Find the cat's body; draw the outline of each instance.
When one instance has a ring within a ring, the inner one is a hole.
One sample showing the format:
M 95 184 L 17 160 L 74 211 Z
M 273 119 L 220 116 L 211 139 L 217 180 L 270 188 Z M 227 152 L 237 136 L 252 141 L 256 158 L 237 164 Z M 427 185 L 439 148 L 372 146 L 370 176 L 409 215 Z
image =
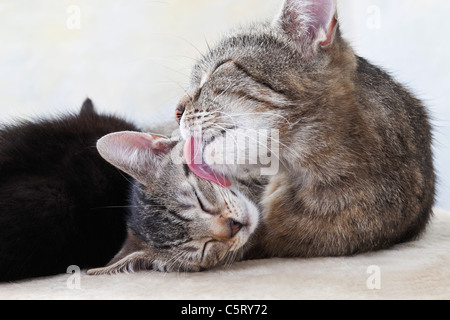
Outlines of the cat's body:
M 431 130 L 426 110 L 421 102 L 384 72 L 356 55 L 341 35 L 335 16 L 336 1 L 287 0 L 279 17 L 271 24 L 260 24 L 238 30 L 226 37 L 208 52 L 194 68 L 190 88 L 180 102 L 176 115 L 181 125 L 181 133 L 186 141 L 202 135 L 195 152 L 203 152 L 204 161 L 210 169 L 192 167 L 193 171 L 213 172 L 209 178 L 228 176 L 230 180 L 243 178 L 245 166 L 225 162 L 226 155 L 216 151 L 223 147 L 226 134 L 240 131 L 247 132 L 259 129 L 278 130 L 280 169 L 269 178 L 270 182 L 261 196 L 262 216 L 260 227 L 256 232 L 254 246 L 246 253 L 248 258 L 297 256 L 295 257 L 339 256 L 380 249 L 415 238 L 424 230 L 432 212 L 435 179 L 431 149 Z
M 426 114 L 420 103 L 382 71 L 358 57 L 353 94 L 355 98 L 336 105 L 337 109 L 344 104 L 350 109 L 350 113 L 329 114 L 328 124 L 317 131 L 315 138 L 323 145 L 309 153 L 307 159 L 297 160 L 287 168 L 283 168 L 272 179 L 262 199 L 265 217 L 261 225 L 259 245 L 254 251 L 248 253 L 248 257 L 297 256 L 307 257 L 348 255 L 387 248 L 395 244 L 411 240 L 421 234 L 430 218 L 434 199 L 434 175 L 430 146 L 431 136 Z
M 97 139 L 109 133 L 124 130 L 138 130 L 134 125 L 116 117 L 99 115 L 94 111 L 91 101 L 87 99 L 79 115 L 71 115 L 52 120 L 44 120 L 33 122 L 26 122 L 2 127 L 0 133 L 0 281 L 8 281 L 30 277 L 64 273 L 70 265 L 76 265 L 81 268 L 105 265 L 119 250 L 126 236 L 125 217 L 128 201 L 129 183 L 131 179 L 103 160 L 95 147 Z

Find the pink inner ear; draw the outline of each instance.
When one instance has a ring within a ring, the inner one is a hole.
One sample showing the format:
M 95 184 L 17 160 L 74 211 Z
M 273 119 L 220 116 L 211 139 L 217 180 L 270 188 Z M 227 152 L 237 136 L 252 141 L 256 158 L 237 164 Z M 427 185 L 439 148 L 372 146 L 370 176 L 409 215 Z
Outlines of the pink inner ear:
M 135 133 L 137 134 L 132 134 L 125 136 L 125 140 L 132 145 L 139 149 L 143 149 L 148 148 L 153 144 L 153 140 L 150 135 L 146 135 Z
M 333 38 L 334 33 L 336 29 L 338 22 L 336 18 L 336 16 L 334 16 L 329 27 L 328 26 L 327 35 L 327 39 L 319 44 L 324 48 L 328 47 L 331 43 Z
M 171 151 L 173 146 L 171 142 L 167 140 L 167 138 L 155 135 L 150 135 L 153 139 L 151 144 L 153 152 L 158 155 L 161 154 L 167 154 Z
M 336 0 L 314 0 L 309 4 L 310 8 L 309 9 L 312 20 L 317 28 L 327 28 L 331 21 L 335 15 L 336 9 Z
M 283 30 L 295 41 L 302 45 L 312 45 L 311 41 L 316 41 L 318 37 L 323 35 L 323 32 L 327 32 L 327 39 L 320 45 L 325 46 L 330 45 L 336 25 L 334 17 L 336 12 L 336 0 L 287 0 L 283 9 L 282 15 L 279 22 Z
M 119 133 L 119 137 L 127 144 L 132 146 L 140 150 L 151 150 L 154 154 L 158 155 L 162 154 L 166 154 L 170 152 L 172 148 L 170 142 L 165 138 L 160 136 L 147 134 L 143 133 L 133 132 L 125 132 L 123 133 Z

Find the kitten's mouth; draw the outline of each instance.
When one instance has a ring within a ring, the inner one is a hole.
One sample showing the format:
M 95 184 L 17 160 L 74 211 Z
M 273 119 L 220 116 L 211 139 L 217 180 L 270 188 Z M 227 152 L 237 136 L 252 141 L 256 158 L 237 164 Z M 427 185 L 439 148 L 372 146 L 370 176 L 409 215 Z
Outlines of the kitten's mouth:
M 189 137 L 186 142 L 184 150 L 184 155 L 188 165 L 192 172 L 201 178 L 214 183 L 222 187 L 230 187 L 231 183 L 226 177 L 219 173 L 214 171 L 211 167 L 206 164 L 203 158 L 203 154 L 204 146 L 202 140 L 199 138 Z

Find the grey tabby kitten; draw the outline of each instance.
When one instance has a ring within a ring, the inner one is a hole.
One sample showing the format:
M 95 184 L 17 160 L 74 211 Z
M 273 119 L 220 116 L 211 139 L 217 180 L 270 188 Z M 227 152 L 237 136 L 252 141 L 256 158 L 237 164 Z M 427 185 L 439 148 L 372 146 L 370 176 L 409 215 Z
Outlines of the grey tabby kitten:
M 206 54 L 194 68 L 189 90 L 181 100 L 176 112 L 183 137 L 189 145 L 194 144 L 193 151 L 185 153 L 188 161 L 192 162 L 194 154 L 203 153 L 203 163 L 190 165 L 191 169 L 204 179 L 225 181 L 244 180 L 246 176 L 257 176 L 259 171 L 234 163 L 224 163 L 222 150 L 227 134 L 263 129 L 277 129 L 279 134 L 279 171 L 271 177 L 268 185 L 261 196 L 262 218 L 254 244 L 246 253 L 246 258 L 340 256 L 387 248 L 398 243 L 411 240 L 421 234 L 430 218 L 434 199 L 435 181 L 431 148 L 431 130 L 426 110 L 420 101 L 383 71 L 358 56 L 341 36 L 337 19 L 336 0 L 286 0 L 279 15 L 272 23 L 258 24 L 238 30 L 227 36 Z
M 97 149 L 103 158 L 135 179 L 132 183 L 129 210 L 127 220 L 128 236 L 121 250 L 105 268 L 88 270 L 89 275 L 107 274 L 151 269 L 161 271 L 199 271 L 224 263 L 231 263 L 236 259 L 241 258 L 242 247 L 247 244 L 249 238 L 256 228 L 259 220 L 259 211 L 253 203 L 234 187 L 224 188 L 199 178 L 190 171 L 187 165 L 183 165 L 183 143 L 150 134 L 131 132 L 120 132 L 105 136 L 97 142 Z

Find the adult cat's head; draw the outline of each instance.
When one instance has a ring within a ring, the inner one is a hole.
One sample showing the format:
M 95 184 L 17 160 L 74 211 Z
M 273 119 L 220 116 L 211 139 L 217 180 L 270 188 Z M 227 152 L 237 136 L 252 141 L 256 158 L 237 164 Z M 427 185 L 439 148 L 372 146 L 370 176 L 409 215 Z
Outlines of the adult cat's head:
M 176 112 L 183 138 L 189 142 L 192 136 L 196 141 L 195 153 L 202 152 L 206 165 L 212 167 L 217 175 L 222 171 L 227 175 L 235 175 L 237 171 L 250 168 L 240 163 L 227 157 L 232 149 L 226 148 L 230 140 L 248 137 L 247 146 L 235 144 L 232 148 L 243 150 L 248 153 L 239 156 L 246 158 L 248 164 L 261 166 L 259 155 L 271 149 L 275 155 L 269 160 L 279 161 L 281 166 L 326 152 L 330 137 L 346 132 L 351 116 L 350 104 L 352 85 L 352 74 L 356 68 L 355 54 L 341 37 L 336 17 L 336 0 L 286 0 L 279 15 L 272 23 L 258 24 L 237 30 L 226 37 L 203 57 L 194 68 L 189 89 L 178 105 Z M 249 156 L 249 145 L 257 145 L 261 150 Z M 194 172 L 205 169 L 194 166 L 190 166 Z M 186 155 L 189 161 L 191 154 Z
M 258 224 L 259 214 L 255 205 L 234 188 L 223 188 L 202 179 L 191 173 L 188 166 L 179 161 L 183 159 L 183 144 L 157 136 L 142 133 L 128 132 L 121 132 L 106 136 L 99 140 L 97 146 L 99 152 L 107 161 L 136 179 L 132 187 L 130 209 L 127 219 L 128 231 L 128 238 L 122 249 L 106 268 L 89 270 L 88 274 L 100 274 L 147 269 L 166 271 L 197 271 L 233 261 L 241 248 L 245 245 Z

